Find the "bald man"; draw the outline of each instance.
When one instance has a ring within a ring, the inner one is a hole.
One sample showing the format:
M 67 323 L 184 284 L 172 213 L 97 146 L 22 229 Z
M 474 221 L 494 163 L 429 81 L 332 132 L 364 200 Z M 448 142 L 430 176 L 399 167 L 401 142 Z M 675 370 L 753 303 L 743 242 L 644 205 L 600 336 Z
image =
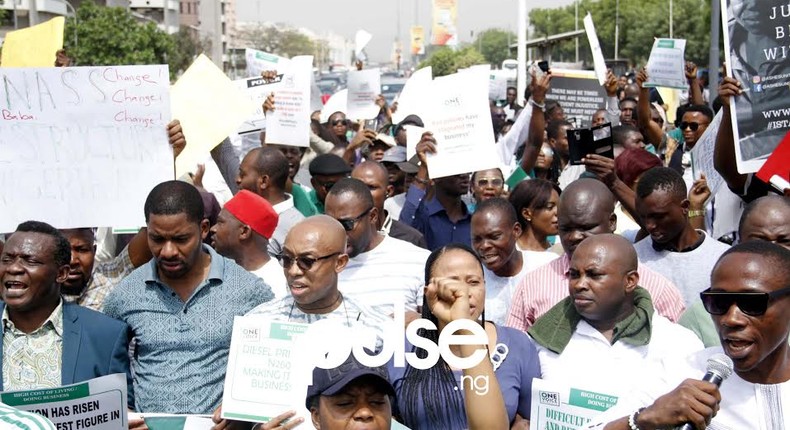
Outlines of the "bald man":
M 248 190 L 266 199 L 273 207 L 278 216 L 278 222 L 276 228 L 269 241 L 268 252 L 273 256 L 280 253 L 286 234 L 294 225 L 306 217 L 295 207 L 292 195 L 285 192 L 289 171 L 289 161 L 281 151 L 272 147 L 265 147 L 252 149 L 241 162 L 236 183 L 240 190 Z
M 356 166 L 352 171 L 351 177 L 362 181 L 370 190 L 374 204 L 380 214 L 377 225 L 378 230 L 388 236 L 408 242 L 421 248 L 427 249 L 427 244 L 422 233 L 410 226 L 396 219 L 392 218 L 388 212 L 384 208 L 384 203 L 387 198 L 393 195 L 393 187 L 389 182 L 389 174 L 387 168 L 380 163 L 373 161 L 365 161 Z
M 338 288 L 338 279 L 340 274 L 347 266 L 349 259 L 346 249 L 347 238 L 343 226 L 333 218 L 325 215 L 318 215 L 306 219 L 295 225 L 287 235 L 283 247 L 283 252 L 279 255 L 290 294 L 284 298 L 266 303 L 253 309 L 247 314 L 265 314 L 273 319 L 293 322 L 310 323 L 326 318 L 335 319 L 349 326 L 360 324 L 372 328 L 378 332 L 386 318 L 353 298 L 342 294 Z
M 703 349 L 703 345 L 692 332 L 675 324 L 655 313 L 650 294 L 640 286 L 636 251 L 627 239 L 613 234 L 599 234 L 585 239 L 578 245 L 571 259 L 568 280 L 569 296 L 553 307 L 535 322 L 528 332 L 536 342 L 540 357 L 542 379 L 577 386 L 593 388 L 600 393 L 618 397 L 633 390 L 641 380 L 640 376 L 660 360 L 672 355 L 685 356 Z
M 745 207 L 739 225 L 738 236 L 741 242 L 759 241 L 772 242 L 790 250 L 790 198 L 777 195 L 768 195 L 753 201 Z M 696 301 L 683 315 L 679 321 L 680 324 L 694 332 L 702 341 L 706 347 L 720 346 L 719 338 L 712 320 L 702 305 L 701 301 Z
M 570 268 L 570 261 L 577 246 L 587 237 L 600 234 L 612 233 L 616 230 L 617 218 L 614 213 L 615 197 L 603 183 L 597 180 L 584 178 L 575 181 L 563 191 L 558 208 L 558 224 L 560 240 L 564 253 L 561 257 L 527 274 L 517 287 L 506 325 L 525 331 L 542 315 L 568 295 L 567 280 L 566 274 Z M 670 281 L 642 264 L 637 270 L 640 276 L 640 285 L 649 292 L 658 313 L 672 321 L 677 321 L 685 308 L 680 292 Z

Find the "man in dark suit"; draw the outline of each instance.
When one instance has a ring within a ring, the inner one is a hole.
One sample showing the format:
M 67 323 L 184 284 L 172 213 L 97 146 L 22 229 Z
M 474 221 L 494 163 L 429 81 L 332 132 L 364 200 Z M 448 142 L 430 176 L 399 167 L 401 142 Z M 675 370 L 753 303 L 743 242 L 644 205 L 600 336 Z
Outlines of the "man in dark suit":
M 60 294 L 60 284 L 68 278 L 71 249 L 68 240 L 55 228 L 43 222 L 29 221 L 20 224 L 8 240 L 0 256 L 0 290 L 2 321 L 0 343 L 0 363 L 2 367 L 0 390 L 25 390 L 41 388 L 52 388 L 115 373 L 126 373 L 130 405 L 134 405 L 128 354 L 129 330 L 126 324 L 89 309 L 63 301 Z

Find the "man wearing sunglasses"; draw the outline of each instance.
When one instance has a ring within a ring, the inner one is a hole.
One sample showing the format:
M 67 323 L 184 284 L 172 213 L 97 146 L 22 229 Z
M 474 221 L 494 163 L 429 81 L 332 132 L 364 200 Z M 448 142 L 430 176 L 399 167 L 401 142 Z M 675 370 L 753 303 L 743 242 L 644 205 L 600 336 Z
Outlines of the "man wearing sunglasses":
M 313 189 L 308 195 L 311 201 L 316 207 L 319 214 L 324 214 L 324 204 L 327 194 L 331 189 L 340 179 L 348 177 L 351 171 L 349 164 L 340 157 L 331 153 L 317 156 L 309 165 L 309 171 L 311 175 L 311 182 Z
M 404 303 L 407 314 L 407 324 L 411 318 L 417 318 L 423 299 L 424 277 L 424 268 L 429 252 L 407 242 L 382 234 L 378 227 L 378 218 L 381 213 L 374 203 L 371 193 L 367 185 L 358 179 L 348 178 L 339 181 L 326 197 L 326 213 L 338 221 L 345 230 L 347 238 L 346 253 L 350 258 L 345 270 L 339 274 L 339 289 L 344 293 L 354 297 L 364 304 L 376 310 L 383 315 L 392 316 L 401 309 L 395 309 L 395 303 Z
M 711 288 L 699 295 L 713 321 L 722 346 L 707 349 L 684 359 L 665 360 L 663 370 L 644 377 L 641 391 L 621 398 L 617 405 L 586 428 L 613 430 L 672 428 L 687 422 L 700 429 L 786 429 L 790 413 L 787 406 L 790 393 L 790 285 L 790 250 L 767 241 L 750 241 L 735 246 L 722 255 L 711 274 Z M 711 355 L 723 352 L 732 360 L 734 373 L 717 388 L 714 384 L 698 380 L 706 371 L 706 362 Z

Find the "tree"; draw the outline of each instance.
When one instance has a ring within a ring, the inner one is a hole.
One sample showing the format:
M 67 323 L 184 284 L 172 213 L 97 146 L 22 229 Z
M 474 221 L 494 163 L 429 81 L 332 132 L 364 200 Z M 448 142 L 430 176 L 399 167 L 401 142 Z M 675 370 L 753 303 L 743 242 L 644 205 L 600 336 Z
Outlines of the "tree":
M 209 37 L 200 38 L 198 32 L 185 26 L 181 26 L 178 32 L 171 36 L 174 44 L 174 49 L 168 59 L 171 70 L 176 74 L 185 71 L 199 54 L 211 51 L 211 41 Z
M 665 0 L 643 0 L 639 1 L 619 1 L 619 58 L 628 59 L 635 64 L 645 64 L 652 48 L 654 37 L 669 37 L 669 3 Z M 706 63 L 710 41 L 710 2 L 705 0 L 673 0 L 673 37 L 687 40 L 685 55 L 686 59 L 702 64 Z M 579 0 L 579 27 L 582 28 L 581 20 L 588 10 L 592 14 L 599 39 L 605 58 L 614 58 L 616 6 L 617 0 Z M 533 28 L 532 37 L 541 37 L 575 30 L 575 15 L 574 4 L 565 7 L 552 9 L 533 9 L 528 16 Z M 552 60 L 557 61 L 573 61 L 575 54 L 575 44 L 572 39 L 557 45 L 552 53 Z M 582 36 L 580 42 L 580 60 L 584 60 L 587 64 L 592 64 L 591 52 L 586 37 Z
M 458 69 L 467 68 L 471 66 L 486 63 L 486 59 L 474 47 L 468 46 L 456 51 L 448 47 L 444 47 L 433 52 L 430 57 L 421 63 L 418 68 L 432 66 L 432 73 L 434 77 L 443 76 L 455 73 Z
M 238 39 L 246 43 L 252 48 L 278 55 L 289 58 L 299 55 L 315 55 L 316 51 L 321 49 L 308 36 L 294 29 L 286 27 L 281 28 L 273 25 L 260 24 L 242 29 L 238 33 Z
M 174 42 L 170 36 L 157 28 L 154 22 L 139 23 L 125 8 L 115 7 L 99 7 L 90 0 L 82 2 L 76 12 L 77 18 L 69 17 L 66 22 L 64 38 L 64 46 L 77 65 L 88 66 L 150 64 L 167 64 L 174 50 Z M 171 66 L 170 71 L 171 77 L 175 76 L 176 71 Z M 73 44 L 76 35 L 77 43 Z
M 516 41 L 516 36 L 513 32 L 492 28 L 479 33 L 473 44 L 483 56 L 488 63 L 494 68 L 500 67 L 503 61 L 511 57 L 509 44 Z

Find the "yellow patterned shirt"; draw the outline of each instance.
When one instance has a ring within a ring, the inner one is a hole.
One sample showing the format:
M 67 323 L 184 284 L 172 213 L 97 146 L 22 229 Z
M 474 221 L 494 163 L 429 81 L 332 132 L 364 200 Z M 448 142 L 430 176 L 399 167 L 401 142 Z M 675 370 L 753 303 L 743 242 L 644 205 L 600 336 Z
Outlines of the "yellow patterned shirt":
M 3 385 L 4 390 L 24 390 L 60 387 L 62 379 L 61 375 L 63 342 L 63 304 L 62 300 L 42 326 L 30 333 L 25 333 L 17 329 L 9 318 L 7 306 L 3 312 L 2 318 L 3 328 L 3 361 L 2 365 Z

